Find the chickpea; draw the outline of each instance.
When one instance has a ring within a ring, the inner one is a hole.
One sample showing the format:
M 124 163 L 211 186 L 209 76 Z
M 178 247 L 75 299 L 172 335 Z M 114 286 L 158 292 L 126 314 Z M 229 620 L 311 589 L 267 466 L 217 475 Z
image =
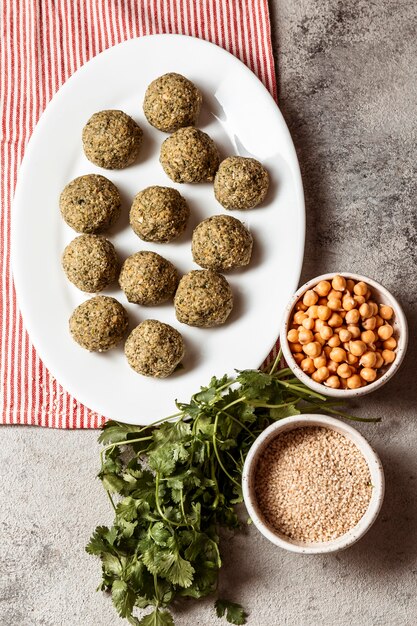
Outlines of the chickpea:
M 333 299 L 341 299 L 342 295 L 340 291 L 335 291 L 337 290 L 332 289 L 327 296 L 328 300 Z
M 336 298 L 329 298 L 328 303 L 328 308 L 332 310 L 330 311 L 337 311 L 342 308 L 342 304 L 340 299 Z
M 372 292 L 369 287 L 368 287 L 367 291 L 365 295 L 365 299 L 368 300 L 369 300 L 372 295 Z
M 307 318 L 303 320 L 302 325 L 303 328 L 307 330 L 313 330 L 314 328 L 315 323 L 313 319 L 308 317 Z
M 302 324 L 303 320 L 307 318 L 309 316 L 303 311 L 297 311 L 294 315 L 293 319 L 296 324 Z
M 328 325 L 331 327 L 337 327 L 342 325 L 343 323 L 343 319 L 339 314 L 335 313 L 333 313 L 331 317 L 330 317 L 328 321 Z
M 313 341 L 314 337 L 312 332 L 311 331 L 311 330 L 304 329 L 299 331 L 298 336 L 298 342 L 303 345 L 304 345 Z
M 308 316 L 314 319 L 317 319 L 318 317 L 318 309 L 317 305 L 311 305 L 307 310 L 306 312 Z
M 296 342 L 297 343 L 289 343 L 289 346 L 292 353 L 301 352 L 303 347 L 300 343 Z
M 376 319 L 375 317 L 371 317 L 366 319 L 362 321 L 362 327 L 366 330 L 374 330 L 376 326 Z
M 312 375 L 312 378 L 315 382 L 322 383 L 329 377 L 329 372 L 328 368 L 324 366 L 315 371 Z
M 361 333 L 361 339 L 364 343 L 369 344 L 374 343 L 376 340 L 376 336 L 374 332 L 370 330 L 367 330 Z
M 346 284 L 346 290 L 350 292 L 351 293 L 353 293 L 353 291 L 355 284 L 354 280 L 350 279 L 347 279 Z
M 324 321 L 328 320 L 331 316 L 332 315 L 332 311 L 330 307 L 326 305 L 321 305 L 319 306 L 318 307 L 318 317 L 319 319 Z
M 360 359 L 360 365 L 366 368 L 374 368 L 376 364 L 377 358 L 376 353 L 374 352 L 368 351 L 363 354 Z
M 322 338 L 326 341 L 330 339 L 332 337 L 333 333 L 333 329 L 326 325 L 325 324 L 319 331 L 319 332 Z
M 371 307 L 366 302 L 359 307 L 359 311 L 360 315 L 363 319 L 365 319 L 372 316 Z
M 382 358 L 384 359 L 384 363 L 387 364 L 388 364 L 392 363 L 395 359 L 396 355 L 394 351 L 385 349 L 382 352 Z
M 337 370 L 339 366 L 339 363 L 335 363 L 337 362 L 330 360 L 327 362 L 327 366 L 331 374 L 336 374 Z
M 350 365 L 357 365 L 359 361 L 359 358 L 350 353 L 347 353 L 347 363 Z
M 376 379 L 377 375 L 377 374 L 376 370 L 369 367 L 364 367 L 360 372 L 360 376 L 367 382 L 372 382 Z
M 331 375 L 326 381 L 325 379 L 324 385 L 325 385 L 331 388 L 336 389 L 340 387 L 340 379 L 335 375 Z
M 304 358 L 304 354 L 302 353 L 295 353 L 292 355 L 297 364 L 300 365 L 301 362 Z
M 353 297 L 347 295 L 343 297 L 342 304 L 344 310 L 349 311 L 355 308 L 356 307 L 356 303 Z
M 337 347 L 340 346 L 340 339 L 338 335 L 336 334 L 329 339 L 327 343 L 329 347 L 333 348 L 332 349 Z
M 327 298 L 325 297 L 320 297 L 317 302 L 317 305 L 320 306 L 327 306 Z
M 356 296 L 353 296 L 356 303 L 357 308 L 358 307 L 364 303 L 366 302 L 366 300 L 364 296 L 360 296 L 354 295 Z
M 295 306 L 295 310 L 298 311 L 306 311 L 308 307 L 301 301 L 303 300 L 299 300 L 296 304 Z
M 311 289 L 306 291 L 303 297 L 303 303 L 308 307 L 315 305 L 319 297 L 317 293 Z
M 366 344 L 362 341 L 358 340 L 354 341 L 350 341 L 349 344 L 349 351 L 355 356 L 360 356 L 364 353 L 366 352 L 367 348 Z
M 354 374 L 347 379 L 347 387 L 350 389 L 357 389 L 361 387 L 362 383 L 359 375 L 358 374 Z
M 384 341 L 390 338 L 393 334 L 393 327 L 389 324 L 384 324 L 383 326 L 379 327 L 377 331 L 379 338 L 383 340 Z
M 311 342 L 301 347 L 304 352 L 304 353 L 313 358 L 317 357 L 321 354 L 322 350 L 322 346 L 317 342 Z
M 339 333 L 339 337 L 342 342 L 347 342 L 351 340 L 352 339 L 352 335 L 350 331 L 346 328 L 342 328 Z
M 330 353 L 332 349 L 330 346 L 326 345 L 323 349 L 323 352 L 327 359 L 331 358 L 330 357 Z
M 351 324 L 347 326 L 347 330 L 351 333 L 353 339 L 356 339 L 360 337 L 361 332 L 360 328 L 357 325 Z
M 314 287 L 314 291 L 316 291 L 320 297 L 321 295 L 322 297 L 327 296 L 331 289 L 331 285 L 330 282 L 326 281 L 321 281 Z
M 379 307 L 378 309 L 378 304 L 377 304 L 374 302 L 368 302 L 368 303 L 371 308 L 373 317 L 374 316 L 378 314 Z
M 356 284 L 353 289 L 354 293 L 359 296 L 364 296 L 366 293 L 368 288 L 365 282 L 361 281 L 357 283 Z
M 335 347 L 331 352 L 330 354 L 330 358 L 331 360 L 337 362 L 335 363 L 340 363 L 346 361 L 346 351 L 343 349 L 339 347 Z
M 289 342 L 294 343 L 298 342 L 298 331 L 294 329 L 291 329 L 287 334 L 287 338 Z
M 316 319 L 315 321 L 314 328 L 315 332 L 320 332 L 320 331 L 323 327 L 325 324 L 325 322 L 324 321 L 320 319 Z
M 318 357 L 316 357 L 313 361 L 315 369 L 319 370 L 318 369 L 327 365 L 327 359 L 325 355 L 323 354 Z
M 387 305 L 380 305 L 379 312 L 379 314 L 383 320 L 390 320 L 393 316 L 393 308 Z
M 300 366 L 303 372 L 304 372 L 311 375 L 315 370 L 316 369 L 314 365 L 313 360 L 311 357 L 306 357 L 301 361 Z
M 337 373 L 340 378 L 345 379 L 349 378 L 352 374 L 352 368 L 347 363 L 343 363 L 339 365 L 337 369 Z
M 337 291 L 343 292 L 346 288 L 346 279 L 339 275 L 337 275 L 333 278 L 332 283 L 332 288 Z
M 352 309 L 346 313 L 345 319 L 347 324 L 357 324 L 359 321 L 360 317 L 360 313 L 358 309 Z
M 376 352 L 376 358 L 375 367 L 376 369 L 380 369 L 383 365 L 384 364 L 384 360 L 380 352 Z
M 345 319 L 346 313 L 347 313 L 346 311 L 342 309 L 342 310 L 339 311 L 339 315 L 343 318 L 341 319 Z
M 322 346 L 323 346 L 327 343 L 326 342 L 321 336 L 320 333 L 315 333 L 314 336 L 314 340 L 320 344 Z
M 390 337 L 390 338 L 384 341 L 383 341 L 382 345 L 384 349 L 393 350 L 396 348 L 397 344 L 397 342 L 395 338 L 394 337 Z
M 375 317 L 376 323 L 376 327 L 378 328 L 384 324 L 384 321 L 380 315 L 376 315 Z

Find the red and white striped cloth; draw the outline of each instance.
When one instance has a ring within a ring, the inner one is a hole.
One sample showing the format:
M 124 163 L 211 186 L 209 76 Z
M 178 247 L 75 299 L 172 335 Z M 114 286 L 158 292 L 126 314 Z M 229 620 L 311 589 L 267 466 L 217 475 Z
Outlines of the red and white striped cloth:
M 0 423 L 36 425 L 59 428 L 97 428 L 105 418 L 92 412 L 64 391 L 40 360 L 25 330 L 17 306 L 10 266 L 10 234 L 11 204 L 19 166 L 32 131 L 44 109 L 54 94 L 73 72 L 101 51 L 127 39 L 155 33 L 181 33 L 209 40 L 227 49 L 249 66 L 276 97 L 276 86 L 267 0 L 2 0 L 1 5 L 0 76 L 0 92 L 2 116 L 1 143 L 0 282 Z

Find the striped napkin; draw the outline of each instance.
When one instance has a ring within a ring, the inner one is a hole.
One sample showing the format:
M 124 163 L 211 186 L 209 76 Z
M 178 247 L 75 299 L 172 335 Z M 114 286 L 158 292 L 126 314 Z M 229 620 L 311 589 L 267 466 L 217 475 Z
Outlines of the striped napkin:
M 0 423 L 34 425 L 57 428 L 98 428 L 105 419 L 78 402 L 63 389 L 40 360 L 24 328 L 16 301 L 10 266 L 10 211 L 17 173 L 26 146 L 34 127 L 47 104 L 58 89 L 77 69 L 101 51 L 127 39 L 156 33 L 179 33 L 206 39 L 223 47 L 239 58 L 251 68 L 275 97 L 276 87 L 267 0 L 3 0 L 0 6 L 1 16 L 0 92 L 2 115 L 1 150 L 2 177 L 0 223 Z

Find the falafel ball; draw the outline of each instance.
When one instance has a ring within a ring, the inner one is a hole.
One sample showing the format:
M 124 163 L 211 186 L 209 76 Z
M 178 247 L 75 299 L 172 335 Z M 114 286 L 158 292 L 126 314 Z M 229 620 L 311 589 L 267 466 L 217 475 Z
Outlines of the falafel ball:
M 148 87 L 146 91 L 143 105 L 143 109 L 148 122 L 156 128 L 164 132 L 171 133 L 182 127 L 191 126 L 195 125 L 199 116 L 202 102 L 202 95 L 198 88 L 189 80 L 183 76 L 177 73 L 167 73 L 154 80 Z
M 176 316 L 179 321 L 188 325 L 208 328 L 223 324 L 227 319 L 233 307 L 233 297 L 231 289 L 226 279 L 220 274 L 211 270 L 193 270 L 181 278 L 175 295 L 174 302 Z
M 222 161 L 218 169 L 214 182 L 214 190 L 215 196 L 218 201 L 224 208 L 229 209 L 245 210 L 253 208 L 261 203 L 265 199 L 269 185 L 269 176 L 267 171 L 260 162 L 252 158 L 233 156 L 235 157 L 229 157 Z
M 231 216 L 223 215 L 218 215 L 209 218 L 200 223 L 194 230 L 192 238 L 192 252 L 194 261 L 203 268 L 217 270 L 227 270 L 233 268 L 245 266 L 249 264 L 251 257 L 253 242 L 252 235 L 239 220 Z
M 119 283 L 129 302 L 147 306 L 151 306 L 158 305 L 166 301 L 173 296 L 178 284 L 178 274 L 176 269 L 172 263 L 163 257 L 156 253 L 148 251 L 142 251 L 134 254 L 127 258 L 122 267 L 119 278 Z
M 120 216 L 122 203 L 120 194 L 116 186 L 110 180 L 100 175 L 91 174 L 78 177 L 68 183 L 62 192 L 59 201 L 62 217 L 69 226 L 79 233 L 93 234 L 103 232 L 112 226 Z
M 216 172 L 219 166 L 220 160 L 218 150 L 214 142 L 207 134 L 202 131 L 192 127 L 188 127 L 179 129 L 164 141 L 161 148 L 160 161 L 165 172 L 174 182 L 181 183 L 195 183 L 213 181 Z
M 135 233 L 144 241 L 157 242 L 162 243 L 172 241 L 181 235 L 186 227 L 190 212 L 186 201 L 176 189 L 158 186 L 153 186 L 145 189 L 137 194 L 133 202 L 130 213 L 130 223 Z
M 62 265 L 68 280 L 74 284 L 78 289 L 88 293 L 96 293 L 102 290 L 114 281 L 117 277 L 119 266 L 117 255 L 114 247 L 111 242 L 103 237 L 94 235 L 80 235 L 68 244 L 64 251 L 62 259 Z
M 105 110 L 93 114 L 84 127 L 82 133 L 83 146 L 86 157 L 97 166 L 108 169 L 120 169 L 128 166 L 136 161 L 143 140 L 143 131 L 130 116 L 120 110 Z
M 180 333 L 171 326 L 156 320 L 151 319 L 143 322 L 134 329 L 129 336 L 125 344 L 125 353 L 130 366 L 137 372 L 145 376 L 160 378 L 165 378 L 174 372 L 174 371 L 183 358 L 185 353 L 185 349 L 183 339 Z
M 74 340 L 82 347 L 90 351 L 104 352 L 116 346 L 124 337 L 128 329 L 128 317 L 126 312 L 122 305 L 114 298 L 105 296 L 96 296 L 80 304 L 74 311 L 70 318 L 69 323 L 70 332 Z

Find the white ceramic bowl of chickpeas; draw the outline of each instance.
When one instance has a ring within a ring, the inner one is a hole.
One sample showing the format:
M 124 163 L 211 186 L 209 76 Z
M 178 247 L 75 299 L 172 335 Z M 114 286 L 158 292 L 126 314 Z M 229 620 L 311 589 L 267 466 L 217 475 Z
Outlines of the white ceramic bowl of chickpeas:
M 316 392 L 335 397 L 353 397 L 367 394 L 381 387 L 395 374 L 404 358 L 408 341 L 408 330 L 407 321 L 400 304 L 388 290 L 371 278 L 353 274 L 341 273 L 323 275 L 310 280 L 297 291 L 287 306 L 281 328 L 280 337 L 283 354 L 291 370 L 303 383 Z

